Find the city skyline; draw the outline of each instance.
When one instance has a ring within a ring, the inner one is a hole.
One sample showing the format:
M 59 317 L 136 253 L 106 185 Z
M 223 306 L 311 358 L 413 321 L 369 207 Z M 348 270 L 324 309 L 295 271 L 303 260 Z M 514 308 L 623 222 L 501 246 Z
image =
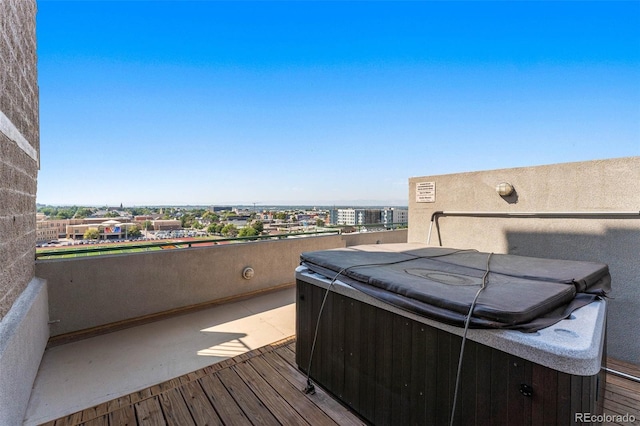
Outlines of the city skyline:
M 172 208 L 189 210 L 204 209 L 219 208 L 224 207 L 230 210 L 269 211 L 276 209 L 279 210 L 294 210 L 298 209 L 313 210 L 350 209 L 407 209 L 409 205 L 367 204 L 263 204 L 197 204 L 189 204 L 171 205 L 167 204 L 149 205 L 103 205 L 69 204 L 45 204 L 37 203 L 35 208 L 39 209 L 51 207 L 60 208 L 70 208 L 74 207 L 81 208 L 92 208 L 98 210 L 106 208 L 110 210 L 144 209 L 143 208 L 155 209 Z
M 640 155 L 640 2 L 139 2 L 65 2 L 39 1 L 37 23 L 40 97 L 41 151 L 37 203 L 61 205 L 307 205 L 407 205 L 409 177 L 528 166 Z

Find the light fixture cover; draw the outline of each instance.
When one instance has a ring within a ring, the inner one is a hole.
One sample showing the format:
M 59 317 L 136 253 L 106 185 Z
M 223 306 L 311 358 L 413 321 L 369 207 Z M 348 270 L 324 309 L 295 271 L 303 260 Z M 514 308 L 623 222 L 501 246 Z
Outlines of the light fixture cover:
M 513 186 L 509 183 L 505 182 L 501 182 L 503 183 L 499 183 L 496 187 L 496 191 L 499 195 L 504 197 L 512 194 L 514 190 Z
M 250 267 L 246 267 L 242 272 L 242 274 L 243 278 L 249 280 L 253 277 L 255 273 L 254 269 Z

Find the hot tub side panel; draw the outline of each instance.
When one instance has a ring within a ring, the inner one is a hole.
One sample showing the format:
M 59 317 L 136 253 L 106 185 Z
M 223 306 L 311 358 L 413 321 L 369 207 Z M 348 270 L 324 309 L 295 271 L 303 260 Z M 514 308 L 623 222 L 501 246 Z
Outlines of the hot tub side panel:
M 406 424 L 448 424 L 453 402 L 461 337 L 330 291 L 323 311 L 311 365 L 311 378 L 365 419 L 377 425 Z M 602 414 L 604 376 L 577 376 L 557 371 L 472 341 L 466 341 L 456 412 L 456 424 L 506 424 L 510 425 L 575 424 L 575 413 Z M 296 361 L 302 372 L 308 372 L 317 318 L 325 293 L 325 289 L 297 279 L 297 322 Z

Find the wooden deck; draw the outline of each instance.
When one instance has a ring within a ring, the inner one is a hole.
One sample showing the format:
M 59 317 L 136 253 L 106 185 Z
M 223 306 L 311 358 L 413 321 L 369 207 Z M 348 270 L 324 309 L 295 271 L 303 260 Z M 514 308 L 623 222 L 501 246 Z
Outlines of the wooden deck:
M 617 376 L 613 374 L 607 373 L 606 378 L 604 408 L 605 414 L 616 416 L 616 415 L 623 416 L 627 414 L 634 417 L 636 421 L 630 422 L 611 422 L 607 424 L 632 425 L 640 426 L 640 383 L 636 382 Z M 608 358 L 607 361 L 607 368 L 622 372 L 636 377 L 640 377 L 640 366 L 638 366 Z
M 306 378 L 295 366 L 295 339 L 291 337 L 282 341 L 249 352 L 129 395 L 84 410 L 44 424 L 48 426 L 75 425 L 97 426 L 134 425 L 291 425 L 361 425 L 366 424 L 317 386 L 315 395 L 307 395 L 302 391 L 306 384 Z
M 48 426 L 75 425 L 97 426 L 138 425 L 317 425 L 361 425 L 365 423 L 317 386 L 315 395 L 306 395 L 303 391 L 307 379 L 297 368 L 294 355 L 295 337 L 281 341 L 143 390 L 84 410 L 44 424 Z M 633 423 L 610 423 L 606 424 L 640 425 L 640 384 L 611 374 L 607 374 L 605 397 L 605 413 L 611 415 L 630 415 L 636 417 Z M 608 359 L 607 367 L 640 377 L 640 367 Z

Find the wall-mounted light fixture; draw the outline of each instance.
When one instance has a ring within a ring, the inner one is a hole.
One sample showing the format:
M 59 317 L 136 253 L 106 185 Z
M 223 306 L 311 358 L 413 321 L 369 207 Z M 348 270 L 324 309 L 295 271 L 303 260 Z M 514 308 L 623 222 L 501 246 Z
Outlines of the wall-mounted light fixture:
M 496 191 L 500 196 L 505 197 L 509 196 L 514 192 L 514 188 L 511 184 L 506 182 L 501 182 L 503 183 L 499 183 L 496 187 Z
M 255 272 L 253 268 L 249 267 L 245 267 L 242 272 L 242 275 L 244 279 L 250 280 L 254 276 Z

